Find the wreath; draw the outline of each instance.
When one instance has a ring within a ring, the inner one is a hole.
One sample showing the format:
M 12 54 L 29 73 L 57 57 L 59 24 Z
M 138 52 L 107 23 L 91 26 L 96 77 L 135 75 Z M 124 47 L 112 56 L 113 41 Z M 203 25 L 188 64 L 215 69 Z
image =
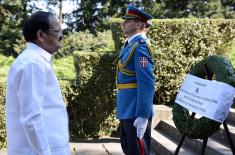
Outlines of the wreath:
M 191 119 L 189 111 L 185 108 L 176 103 L 175 103 L 173 107 L 172 114 L 173 112 L 173 120 L 175 124 L 176 127 L 181 134 L 185 134 L 188 138 L 201 139 L 207 138 L 208 137 L 214 133 L 219 130 L 221 123 L 215 121 L 205 117 Z M 215 75 L 215 77 L 216 81 L 220 81 L 221 82 L 226 83 L 234 87 L 235 87 L 235 73 L 234 69 L 232 65 L 226 58 L 219 56 L 217 56 L 213 55 L 206 58 L 201 61 L 194 66 L 189 73 L 190 74 L 196 76 L 200 78 L 205 78 L 207 75 L 205 71 L 204 66 L 206 63 L 206 66 L 210 73 Z

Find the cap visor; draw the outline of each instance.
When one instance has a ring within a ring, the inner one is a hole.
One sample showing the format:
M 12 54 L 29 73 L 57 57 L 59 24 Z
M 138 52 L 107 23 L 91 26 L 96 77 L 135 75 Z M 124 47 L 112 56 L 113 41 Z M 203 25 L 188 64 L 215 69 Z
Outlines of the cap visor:
M 137 17 L 128 16 L 124 16 L 124 17 L 121 18 L 123 19 L 136 19 Z

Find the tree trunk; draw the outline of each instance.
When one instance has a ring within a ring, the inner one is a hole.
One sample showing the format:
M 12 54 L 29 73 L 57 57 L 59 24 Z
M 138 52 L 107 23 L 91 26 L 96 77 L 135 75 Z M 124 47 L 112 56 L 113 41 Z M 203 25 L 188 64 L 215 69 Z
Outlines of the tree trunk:
M 62 6 L 62 0 L 59 0 L 59 21 L 61 25 L 63 23 L 63 19 L 62 8 L 63 4 Z

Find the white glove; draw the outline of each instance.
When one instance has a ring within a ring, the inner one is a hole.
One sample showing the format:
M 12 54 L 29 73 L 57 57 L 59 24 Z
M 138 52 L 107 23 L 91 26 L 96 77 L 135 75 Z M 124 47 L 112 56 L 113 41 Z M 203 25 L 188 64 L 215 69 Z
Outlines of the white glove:
M 133 125 L 137 128 L 137 137 L 139 137 L 139 139 L 142 139 L 146 130 L 148 122 L 148 119 L 146 118 L 141 117 L 137 117 L 135 120 Z

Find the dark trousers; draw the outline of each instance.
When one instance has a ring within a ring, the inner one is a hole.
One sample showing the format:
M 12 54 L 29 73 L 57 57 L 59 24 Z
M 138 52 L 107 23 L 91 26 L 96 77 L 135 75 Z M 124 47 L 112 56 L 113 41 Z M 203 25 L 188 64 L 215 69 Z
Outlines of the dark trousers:
M 135 119 L 123 119 L 125 120 L 120 120 L 120 135 L 121 145 L 123 152 L 127 155 L 141 155 L 141 150 L 140 141 L 138 137 L 137 136 L 137 130 L 135 126 L 133 126 L 134 120 Z M 144 148 L 144 155 L 148 155 L 150 154 L 151 136 L 151 127 L 152 119 L 151 117 L 148 121 L 148 125 L 147 126 L 146 131 L 143 138 Z

